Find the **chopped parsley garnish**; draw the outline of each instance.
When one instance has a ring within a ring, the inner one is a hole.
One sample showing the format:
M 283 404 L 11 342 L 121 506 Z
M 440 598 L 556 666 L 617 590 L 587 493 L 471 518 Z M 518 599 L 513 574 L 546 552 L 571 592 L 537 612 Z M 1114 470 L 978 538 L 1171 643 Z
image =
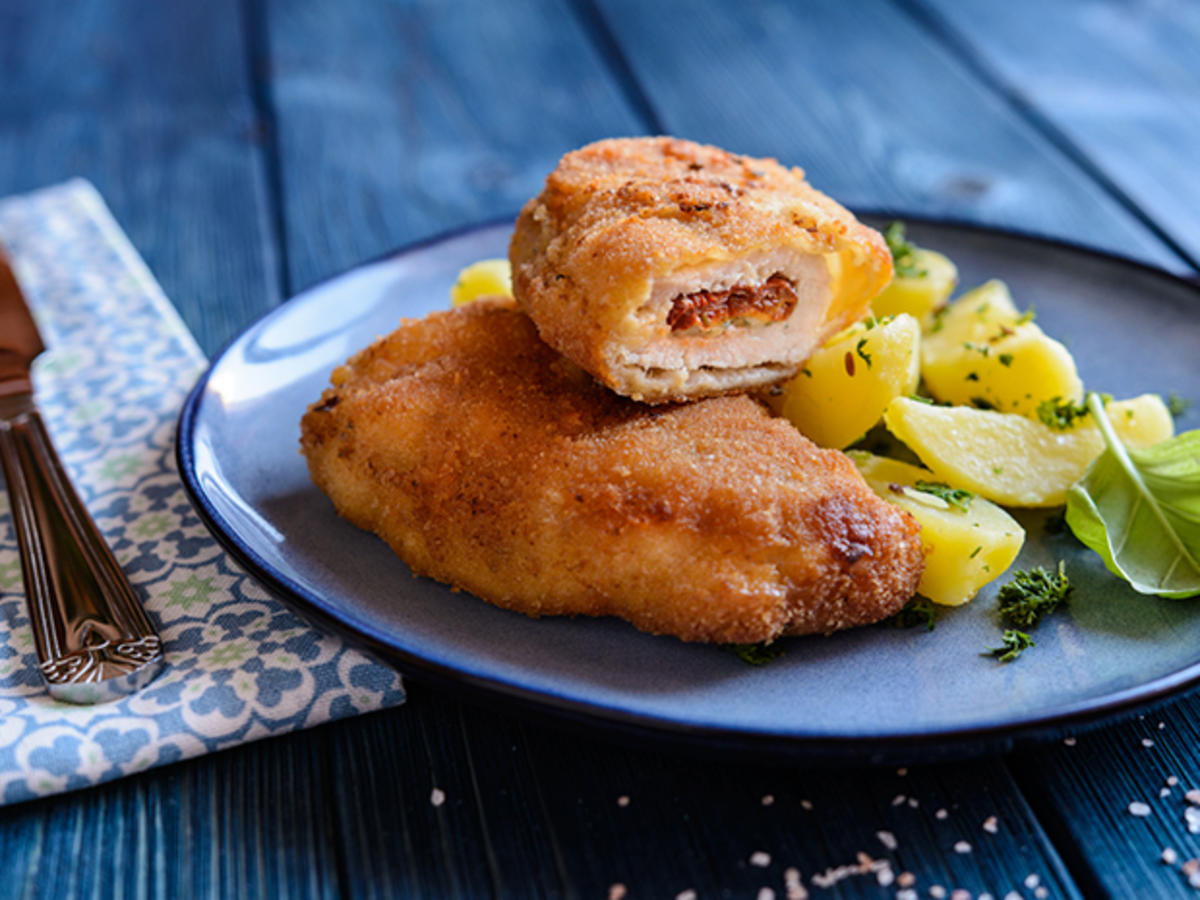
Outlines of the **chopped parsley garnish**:
M 908 399 L 927 405 L 936 405 L 936 402 L 932 398 L 916 394 L 908 394 Z
M 1177 419 L 1185 414 L 1194 403 L 1173 391 L 1169 393 L 1167 401 L 1167 407 L 1172 417 Z
M 1009 367 L 1012 365 L 1014 358 L 1011 353 L 1002 353 L 997 356 L 999 362 L 1005 367 Z
M 1064 400 L 1058 395 L 1042 402 L 1037 409 L 1038 419 L 1049 427 L 1059 430 L 1066 430 L 1072 428 L 1078 420 L 1090 414 L 1086 404 L 1081 403 L 1077 404 Z
M 945 483 L 919 480 L 913 485 L 916 490 L 938 497 L 951 506 L 964 512 L 968 511 L 970 503 L 974 496 L 972 492 L 968 490 L 951 487 Z
M 998 602 L 1001 618 L 1005 623 L 1026 628 L 1036 627 L 1044 616 L 1066 604 L 1073 589 L 1065 572 L 1064 563 L 1060 561 L 1056 571 L 1051 572 L 1042 567 L 1015 572 L 1011 581 L 1001 587 L 998 593 Z
M 996 408 L 992 402 L 981 396 L 970 397 L 970 403 L 979 410 L 995 410 Z
M 1003 632 L 1001 647 L 988 648 L 983 655 L 997 657 L 1000 662 L 1010 662 L 1018 658 L 1024 650 L 1036 645 L 1029 635 L 1021 631 L 1013 629 L 1008 629 Z
M 907 241 L 905 233 L 906 229 L 905 224 L 900 221 L 893 221 L 884 229 L 884 237 L 893 258 L 895 273 L 901 277 L 923 277 L 927 274 L 926 270 L 918 268 L 915 257 L 916 246 Z
M 872 355 L 865 352 L 864 348 L 869 338 L 863 337 L 856 343 L 856 353 L 864 361 L 868 368 L 870 368 L 872 363 Z
M 1028 309 L 1023 312 L 1013 323 L 1013 324 L 1018 326 L 1033 321 L 1036 314 L 1034 306 L 1031 305 Z
M 949 311 L 949 304 L 940 307 L 933 311 L 933 317 L 931 325 L 929 329 L 929 333 L 936 333 L 942 330 L 944 326 L 944 319 Z
M 757 666 L 765 665 L 784 655 L 785 651 L 777 645 L 769 645 L 765 643 L 755 644 L 736 644 L 730 645 L 730 649 L 741 659 L 746 663 Z
M 933 631 L 941 611 L 939 607 L 926 598 L 918 595 L 913 597 L 901 610 L 883 622 L 897 628 L 905 628 L 924 627 L 926 631 Z

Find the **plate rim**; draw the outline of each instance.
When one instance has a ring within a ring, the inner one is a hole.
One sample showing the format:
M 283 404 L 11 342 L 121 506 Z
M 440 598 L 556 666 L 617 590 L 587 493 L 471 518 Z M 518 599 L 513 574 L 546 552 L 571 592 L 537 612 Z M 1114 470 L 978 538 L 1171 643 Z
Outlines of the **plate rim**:
M 849 735 L 787 733 L 687 722 L 630 711 L 617 706 L 527 687 L 498 676 L 481 675 L 433 660 L 389 643 L 388 638 L 348 615 L 338 614 L 318 596 L 276 570 L 239 536 L 210 501 L 195 470 L 195 431 L 209 382 L 235 345 L 286 313 L 293 302 L 363 270 L 460 237 L 510 224 L 514 217 L 504 216 L 443 231 L 383 253 L 319 280 L 248 324 L 221 347 L 188 393 L 176 422 L 175 458 L 186 495 L 207 529 L 240 565 L 301 616 L 352 641 L 410 675 L 478 699 L 501 700 L 527 713 L 547 714 L 563 723 L 606 730 L 640 740 L 749 754 L 761 758 L 807 758 L 871 761 L 966 757 L 1008 749 L 1015 741 L 1056 735 L 1152 706 L 1200 682 L 1200 651 L 1193 663 L 1133 687 L 1015 718 L 1008 717 L 966 727 Z M 1029 242 L 1134 269 L 1152 277 L 1164 278 L 1200 298 L 1200 277 L 1176 273 L 1148 262 L 1057 237 L 948 217 L 918 215 L 885 209 L 855 209 L 856 216 L 873 219 L 899 219 L 911 224 L 954 229 Z

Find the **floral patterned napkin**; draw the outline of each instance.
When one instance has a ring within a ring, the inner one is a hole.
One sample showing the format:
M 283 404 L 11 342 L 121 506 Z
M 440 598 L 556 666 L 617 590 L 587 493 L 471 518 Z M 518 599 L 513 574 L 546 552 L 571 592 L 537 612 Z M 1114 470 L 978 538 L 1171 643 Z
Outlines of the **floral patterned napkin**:
M 162 634 L 168 666 L 154 682 L 133 697 L 95 706 L 74 706 L 50 700 L 38 675 L 7 494 L 0 491 L 0 805 L 74 789 L 238 744 L 401 703 L 405 697 L 399 676 L 336 638 L 313 629 L 274 599 L 226 555 L 191 508 L 176 470 L 173 446 L 177 415 L 187 392 L 206 365 L 204 356 L 90 183 L 77 181 L 0 202 L 0 236 L 49 347 L 34 366 L 39 405 L 67 470 Z

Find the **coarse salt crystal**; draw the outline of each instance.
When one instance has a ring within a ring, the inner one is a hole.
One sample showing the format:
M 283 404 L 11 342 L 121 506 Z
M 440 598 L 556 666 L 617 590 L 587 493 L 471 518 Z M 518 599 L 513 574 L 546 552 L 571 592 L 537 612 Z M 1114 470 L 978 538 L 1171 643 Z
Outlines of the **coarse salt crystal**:
M 953 891 L 950 896 L 950 900 L 971 900 L 971 895 L 969 891 L 960 888 Z
M 685 889 L 677 894 L 675 900 L 697 900 L 697 894 L 695 890 L 691 889 Z
M 1159 794 L 1160 798 L 1164 798 L 1169 796 L 1171 792 L 1169 787 L 1164 787 L 1160 789 Z
M 908 768 L 898 768 L 896 772 L 897 776 L 903 777 L 908 774 Z
M 910 888 L 898 890 L 895 896 L 895 900 L 917 900 L 917 895 L 916 891 Z
M 621 883 L 615 883 L 610 886 L 608 893 L 608 900 L 623 900 L 627 895 L 627 889 L 625 885 Z
M 1145 817 L 1150 815 L 1151 809 L 1146 803 L 1139 801 L 1135 801 L 1129 804 L 1128 811 L 1132 816 Z
M 813 805 L 810 801 L 806 799 L 802 799 L 800 802 L 801 807 L 806 810 L 813 810 Z
M 1166 725 L 1165 721 L 1160 721 L 1157 726 L 1159 730 L 1165 730 L 1166 726 Z
M 1200 859 L 1192 858 L 1184 862 L 1180 870 L 1186 875 L 1190 875 L 1200 871 Z
M 972 852 L 972 847 L 969 842 L 960 840 L 954 844 L 953 848 L 956 853 L 965 854 Z
M 1049 895 L 1049 891 L 1047 887 L 1043 886 L 1040 886 L 1034 890 L 1034 895 L 1037 900 L 1045 900 Z
M 1190 874 L 1188 878 L 1188 882 L 1191 887 L 1196 888 L 1200 887 L 1200 872 Z
M 773 804 L 775 799 L 773 795 L 768 794 L 761 797 L 761 804 L 764 806 L 769 806 Z
M 941 808 L 936 811 L 935 816 L 938 820 L 945 820 L 949 814 L 945 808 Z
M 897 849 L 899 843 L 892 832 L 884 830 L 876 831 L 876 836 L 880 843 L 888 850 L 893 851 Z
M 1141 741 L 1142 746 L 1146 748 L 1150 748 L 1154 746 L 1154 741 L 1149 738 L 1143 738 Z
M 1022 896 L 1018 891 L 1012 890 L 1007 893 L 1002 900 L 1025 900 Z
M 880 886 L 886 887 L 891 885 L 895 880 L 895 876 L 893 870 L 888 866 L 878 869 L 876 874 L 877 882 Z
M 946 896 L 946 892 L 945 888 L 937 884 L 935 884 L 930 886 L 928 890 L 929 896 L 935 900 L 940 900 Z
M 617 798 L 617 805 L 620 807 L 628 807 L 630 804 L 630 797 L 626 795 L 623 795 Z
M 1171 787 L 1177 786 L 1179 780 L 1176 776 L 1170 775 L 1166 780 L 1166 784 Z
M 775 892 L 771 887 L 764 886 L 759 889 L 757 896 L 757 900 L 775 900 L 776 896 Z
M 893 799 L 891 805 L 894 806 L 898 806 L 902 805 L 906 801 L 906 797 L 902 794 L 897 794 Z
M 446 801 L 445 793 L 440 789 L 436 787 L 432 789 L 430 796 L 430 802 L 435 807 L 440 807 Z
M 916 881 L 915 875 L 911 872 L 905 871 L 900 874 L 897 879 L 897 884 L 902 888 L 908 888 L 914 885 Z
M 766 867 L 770 865 L 771 859 L 770 855 L 768 853 L 761 851 L 757 851 L 752 853 L 749 859 L 750 864 L 759 867 Z
M 1033 889 L 1037 887 L 1040 882 L 1040 878 L 1037 874 L 1031 873 L 1024 881 L 1025 888 Z
M 1064 739 L 1063 744 L 1069 747 L 1072 747 L 1076 745 L 1076 738 L 1072 736 Z
M 1172 848 L 1167 847 L 1163 849 L 1161 856 L 1161 860 L 1164 864 L 1173 865 L 1178 859 L 1178 853 Z
M 1196 805 L 1200 805 L 1200 790 L 1192 789 L 1185 793 L 1185 799 L 1189 804 Z
M 1184 817 L 1188 832 L 1193 834 L 1200 833 L 1200 809 L 1190 806 L 1185 808 Z
M 907 802 L 909 807 L 914 808 L 918 808 L 920 802 L 915 798 L 909 798 Z
M 977 900 L 994 900 L 994 896 L 987 892 L 979 894 Z
M 987 832 L 993 834 L 997 834 L 999 829 L 998 826 L 998 819 L 995 815 L 987 817 L 982 824 L 982 828 Z

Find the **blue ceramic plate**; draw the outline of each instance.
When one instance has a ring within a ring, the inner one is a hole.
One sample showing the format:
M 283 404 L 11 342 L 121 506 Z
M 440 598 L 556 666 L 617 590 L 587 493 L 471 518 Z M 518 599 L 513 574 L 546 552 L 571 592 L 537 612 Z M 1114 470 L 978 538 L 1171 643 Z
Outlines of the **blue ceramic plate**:
M 315 617 L 350 631 L 415 674 L 611 730 L 754 752 L 882 759 L 995 750 L 1016 736 L 1064 729 L 1147 702 L 1200 679 L 1200 602 L 1146 598 L 1133 593 L 1068 536 L 1043 534 L 1041 514 L 1023 517 L 1031 530 L 1017 566 L 1055 565 L 1062 558 L 1077 589 L 1069 612 L 1051 617 L 1034 633 L 1038 646 L 1008 666 L 980 654 L 999 640 L 993 584 L 968 606 L 947 612 L 933 632 L 873 626 L 835 635 L 784 640 L 785 656 L 763 667 L 750 666 L 725 649 L 646 635 L 615 619 L 528 619 L 411 574 L 381 541 L 338 518 L 327 499 L 311 485 L 298 450 L 298 422 L 307 404 L 319 396 L 333 367 L 405 317 L 443 308 L 456 273 L 472 260 L 505 255 L 510 224 L 499 224 L 441 238 L 354 270 L 308 290 L 251 327 L 222 353 L 190 396 L 181 418 L 178 453 L 185 482 L 210 527 L 253 573 Z M 1151 390 L 1200 399 L 1200 290 L 1163 272 L 1075 247 L 958 225 L 915 222 L 909 231 L 919 243 L 942 250 L 958 263 L 964 286 L 996 276 L 1007 280 L 1019 305 L 1035 304 L 1043 329 L 1069 344 L 1087 386 L 1123 397 Z

